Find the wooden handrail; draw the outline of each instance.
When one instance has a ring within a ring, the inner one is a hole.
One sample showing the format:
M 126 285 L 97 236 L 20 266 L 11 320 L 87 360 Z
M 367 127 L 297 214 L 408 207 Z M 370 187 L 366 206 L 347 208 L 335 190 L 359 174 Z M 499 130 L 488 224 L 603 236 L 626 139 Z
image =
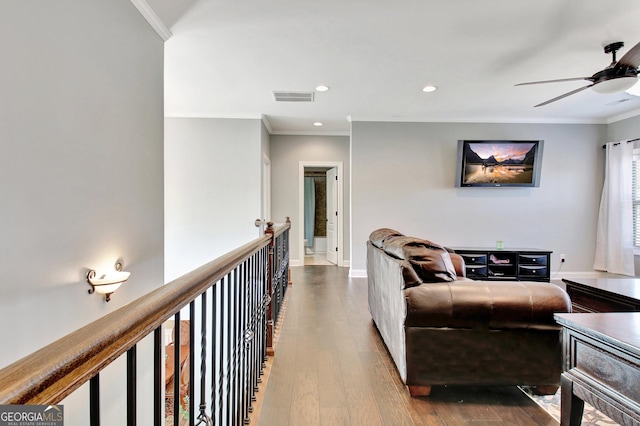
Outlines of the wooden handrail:
M 230 272 L 239 264 L 270 243 L 275 236 L 264 235 L 184 275 L 101 318 L 0 370 L 0 404 L 57 404 L 137 343 Z M 280 234 L 290 227 L 290 221 L 278 227 L 276 232 Z
M 290 228 L 291 224 L 290 218 L 288 216 L 285 223 L 275 228 L 273 234 L 274 238 L 277 237 L 283 233 L 288 229 Z M 272 222 L 268 222 L 273 226 L 277 225 Z

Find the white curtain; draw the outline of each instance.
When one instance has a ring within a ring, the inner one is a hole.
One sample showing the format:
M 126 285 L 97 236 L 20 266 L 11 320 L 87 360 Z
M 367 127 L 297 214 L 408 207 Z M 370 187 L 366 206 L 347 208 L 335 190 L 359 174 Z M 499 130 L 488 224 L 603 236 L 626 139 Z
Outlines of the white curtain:
M 623 141 L 616 143 L 606 143 L 606 152 L 605 178 L 599 213 L 594 269 L 624 275 L 635 276 L 634 263 L 633 232 L 633 225 L 632 210 L 633 206 L 632 193 L 632 178 L 633 144 Z

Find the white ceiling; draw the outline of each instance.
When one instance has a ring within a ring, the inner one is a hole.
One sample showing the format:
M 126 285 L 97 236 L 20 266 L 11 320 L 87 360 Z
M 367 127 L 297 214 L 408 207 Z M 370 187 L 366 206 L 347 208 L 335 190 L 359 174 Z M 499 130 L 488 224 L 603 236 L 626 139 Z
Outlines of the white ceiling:
M 640 1 L 636 0 L 366 0 L 181 0 L 181 8 L 190 7 L 179 19 L 159 6 L 177 0 L 147 0 L 154 9 L 171 18 L 171 36 L 165 43 L 165 114 L 171 117 L 222 117 L 255 118 L 264 116 L 272 134 L 349 134 L 349 121 L 541 122 L 606 123 L 640 113 L 640 98 L 626 94 L 602 95 L 587 90 L 548 105 L 534 108 L 539 103 L 589 83 L 581 81 L 514 87 L 518 82 L 588 76 L 608 66 L 612 57 L 603 53 L 603 43 L 620 40 L 626 42 L 617 58 L 640 41 Z M 274 102 L 272 90 L 311 91 L 319 84 L 329 85 L 330 91 L 316 94 L 314 103 Z M 429 83 L 440 88 L 430 95 L 420 90 Z M 325 124 L 320 128 L 311 125 L 317 120 Z

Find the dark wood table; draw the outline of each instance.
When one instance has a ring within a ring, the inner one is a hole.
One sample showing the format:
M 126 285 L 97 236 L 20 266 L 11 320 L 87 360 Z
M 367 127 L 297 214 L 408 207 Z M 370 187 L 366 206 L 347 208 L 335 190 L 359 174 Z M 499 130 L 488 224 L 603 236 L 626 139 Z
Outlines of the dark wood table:
M 621 312 L 640 311 L 640 279 L 627 278 L 600 278 L 598 279 L 565 279 L 561 280 L 565 283 L 567 293 L 572 301 L 573 312 Z
M 580 425 L 585 401 L 622 425 L 640 425 L 640 312 L 626 312 L 624 313 L 589 313 L 555 314 L 556 321 L 563 326 L 563 372 L 561 378 L 561 425 Z

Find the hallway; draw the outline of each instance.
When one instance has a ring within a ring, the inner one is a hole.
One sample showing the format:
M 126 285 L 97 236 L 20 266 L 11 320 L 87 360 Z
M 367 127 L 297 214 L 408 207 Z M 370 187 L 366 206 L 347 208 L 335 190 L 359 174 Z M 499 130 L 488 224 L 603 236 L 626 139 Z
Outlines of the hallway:
M 261 406 L 259 426 L 362 425 L 476 425 L 557 425 L 556 421 L 515 387 L 487 388 L 472 388 L 436 387 L 429 398 L 410 398 L 401 382 L 393 364 L 373 324 L 367 308 L 367 281 L 361 278 L 348 279 L 348 268 L 319 266 L 292 267 L 293 286 L 289 288 L 284 315 L 281 319 L 280 331 L 266 389 Z

